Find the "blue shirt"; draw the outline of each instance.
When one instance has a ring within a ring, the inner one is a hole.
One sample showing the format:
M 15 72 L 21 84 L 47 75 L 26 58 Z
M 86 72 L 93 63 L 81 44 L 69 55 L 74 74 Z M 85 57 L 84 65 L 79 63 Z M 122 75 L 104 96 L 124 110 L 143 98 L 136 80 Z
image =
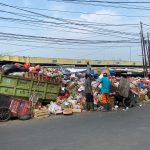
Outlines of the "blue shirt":
M 141 82 L 139 84 L 138 82 L 138 86 L 141 88 L 144 88 L 144 84 L 145 83 Z
M 101 82 L 102 86 L 101 91 L 103 93 L 110 93 L 110 81 L 108 77 L 101 77 L 103 78 L 99 78 L 98 81 Z

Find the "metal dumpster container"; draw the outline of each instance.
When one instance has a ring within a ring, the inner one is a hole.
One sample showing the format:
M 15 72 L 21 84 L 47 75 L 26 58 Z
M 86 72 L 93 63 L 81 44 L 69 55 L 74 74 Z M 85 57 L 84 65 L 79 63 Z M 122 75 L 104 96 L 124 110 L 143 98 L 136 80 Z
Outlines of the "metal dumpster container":
M 33 80 L 19 77 L 13 76 L 4 75 L 0 74 L 0 94 L 8 95 L 18 97 L 30 99 L 29 98 L 34 92 L 37 96 L 38 94 L 39 99 L 44 100 L 55 100 L 57 97 L 60 91 L 61 84 L 57 84 L 43 81 Z

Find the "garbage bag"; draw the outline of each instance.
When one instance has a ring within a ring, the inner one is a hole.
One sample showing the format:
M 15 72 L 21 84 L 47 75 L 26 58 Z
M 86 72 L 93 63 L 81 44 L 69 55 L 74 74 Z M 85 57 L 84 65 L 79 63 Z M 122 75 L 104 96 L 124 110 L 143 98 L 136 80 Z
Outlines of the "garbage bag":
M 19 68 L 20 70 L 20 72 L 29 72 L 29 69 L 24 67 Z
M 150 100 L 150 89 L 148 89 L 147 95 Z
M 18 67 L 13 64 L 7 64 L 3 66 L 2 69 L 4 74 L 8 75 L 10 73 L 16 72 L 20 71 L 19 68 L 16 68 Z
M 49 114 L 57 114 L 58 110 L 60 113 L 62 109 L 61 106 L 60 106 L 53 102 L 51 102 L 49 107 L 48 110 Z
M 13 73 L 9 73 L 9 75 L 14 76 L 23 77 L 25 73 L 23 72 L 15 72 Z

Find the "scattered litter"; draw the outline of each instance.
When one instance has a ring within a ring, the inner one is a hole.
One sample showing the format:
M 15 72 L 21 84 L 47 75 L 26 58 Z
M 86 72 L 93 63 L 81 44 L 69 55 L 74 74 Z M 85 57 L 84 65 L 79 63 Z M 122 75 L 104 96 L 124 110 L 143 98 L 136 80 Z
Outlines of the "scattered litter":
M 32 101 L 33 116 L 36 118 L 48 117 L 52 115 L 71 115 L 75 113 L 79 113 L 86 112 L 85 86 L 85 77 L 86 69 L 80 69 L 72 71 L 71 69 L 67 71 L 67 68 L 65 71 L 57 68 L 53 68 L 43 67 L 39 65 L 32 66 L 28 63 L 22 64 L 17 63 L 13 64 L 7 64 L 2 67 L 2 72 L 3 76 L 7 76 L 7 75 L 15 77 L 21 79 L 23 79 L 34 82 L 37 81 L 42 81 L 42 83 L 52 83 L 48 89 L 44 90 L 38 89 L 38 93 L 40 91 L 41 95 L 38 95 L 38 101 Z M 102 78 L 104 70 L 107 72 L 111 82 L 110 94 L 109 95 L 111 110 L 117 111 L 120 107 L 123 111 L 127 111 L 129 108 L 137 106 L 141 107 L 145 104 L 150 103 L 150 80 L 145 78 L 137 77 L 129 77 L 125 78 L 120 76 L 125 75 L 123 70 L 114 70 L 112 75 L 112 69 L 110 72 L 108 68 L 103 69 L 98 68 L 94 69 L 96 74 L 92 73 L 92 84 L 91 82 L 93 92 L 94 106 L 94 111 L 99 111 L 103 110 L 106 106 L 102 103 L 102 99 L 101 90 L 102 86 L 101 84 L 97 87 L 98 83 L 96 79 L 97 77 Z M 47 94 L 48 99 L 47 103 L 41 102 L 39 104 L 40 98 L 44 92 Z M 56 96 L 51 102 L 51 98 L 55 95 L 56 89 L 61 91 Z M 53 85 L 60 84 L 59 89 Z M 19 81 L 21 86 L 24 88 L 22 85 L 24 81 Z M 36 87 L 43 85 L 32 85 Z M 19 91 L 22 95 L 25 94 L 21 92 L 20 88 Z M 48 86 L 43 84 L 45 88 Z M 0 81 L 0 88 L 1 86 L 1 79 Z M 36 96 L 36 89 L 34 93 Z M 50 93 L 47 92 L 50 91 Z

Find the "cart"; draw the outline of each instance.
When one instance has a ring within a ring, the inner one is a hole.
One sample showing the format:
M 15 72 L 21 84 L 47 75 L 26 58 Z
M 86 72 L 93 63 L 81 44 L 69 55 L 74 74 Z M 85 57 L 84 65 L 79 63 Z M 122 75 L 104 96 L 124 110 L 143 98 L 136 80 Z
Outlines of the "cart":
M 11 116 L 11 112 L 9 108 L 11 101 L 10 102 L 10 97 L 9 96 L 1 95 L 0 96 L 0 121 L 5 121 L 9 120 Z
M 9 96 L 1 95 L 0 96 L 0 121 L 3 122 L 1 121 L 6 121 L 13 117 L 18 117 L 18 118 L 23 120 L 24 119 L 29 118 L 27 117 L 31 117 L 32 112 L 31 107 L 32 107 L 32 103 L 31 101 L 27 101 L 22 99 L 17 99 L 19 98 Z

